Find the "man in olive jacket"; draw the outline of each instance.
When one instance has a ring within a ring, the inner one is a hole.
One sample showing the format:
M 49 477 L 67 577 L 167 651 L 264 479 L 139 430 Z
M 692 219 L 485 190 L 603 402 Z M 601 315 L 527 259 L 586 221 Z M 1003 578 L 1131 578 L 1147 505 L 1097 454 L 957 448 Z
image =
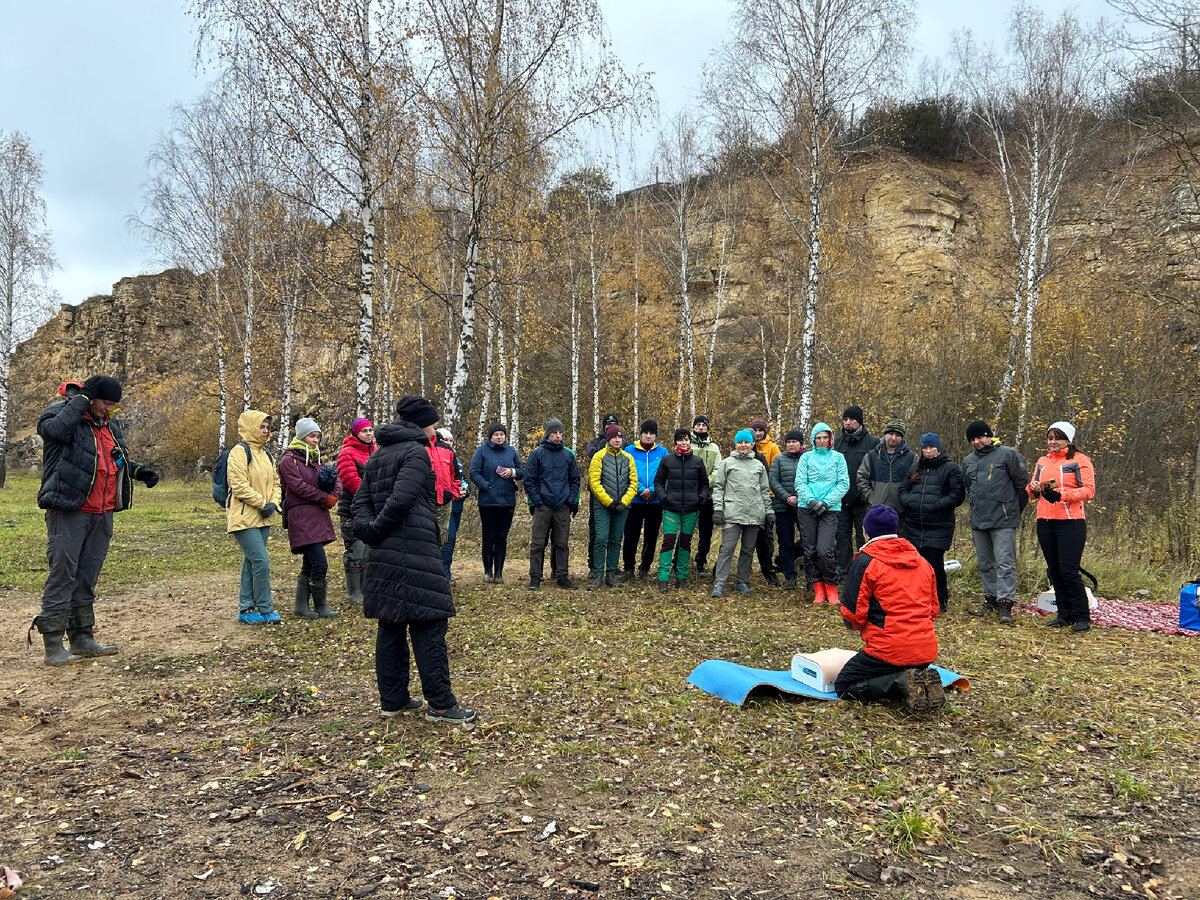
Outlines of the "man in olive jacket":
M 37 498 L 38 506 L 46 511 L 48 575 L 45 583 L 41 612 L 33 621 L 43 637 L 46 665 L 57 666 L 77 661 L 82 657 L 115 655 L 118 647 L 98 644 L 94 638 L 95 587 L 113 534 L 113 513 L 132 506 L 134 479 L 154 488 L 160 477 L 148 467 L 131 460 L 118 421 L 109 417 L 122 396 L 122 387 L 116 379 L 106 375 L 93 375 L 80 385 L 71 381 L 59 388 L 65 399 L 48 406 L 38 418 L 37 431 L 44 443 L 41 486 Z M 62 647 L 63 632 L 69 636 L 70 653 Z

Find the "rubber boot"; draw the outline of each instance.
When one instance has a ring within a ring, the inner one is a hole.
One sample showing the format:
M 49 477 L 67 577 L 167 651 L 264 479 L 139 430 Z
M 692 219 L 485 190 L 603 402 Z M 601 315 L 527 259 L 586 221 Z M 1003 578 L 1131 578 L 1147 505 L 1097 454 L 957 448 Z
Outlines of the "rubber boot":
M 344 568 L 346 584 L 346 602 L 360 605 L 364 602 L 363 589 L 363 573 L 361 564 L 345 563 Z
M 68 621 L 68 614 L 66 610 L 41 614 L 33 620 L 30 632 L 36 627 L 43 637 L 45 653 L 45 664 L 51 666 L 59 666 L 80 661 L 80 657 L 67 652 L 64 648 L 62 642 L 66 625 Z M 32 644 L 31 637 L 27 636 L 28 642 Z
M 826 601 L 829 605 L 840 606 L 840 601 L 837 584 L 824 583 Z
M 327 602 L 327 582 L 323 580 L 319 581 L 310 581 L 310 591 L 314 610 L 317 617 L 324 618 L 335 618 L 339 617 L 339 613 L 330 607 Z
M 1000 624 L 1011 626 L 1015 626 L 1015 622 L 1013 618 L 1012 613 L 1014 602 L 1013 600 L 997 600 L 998 620 Z
M 823 604 L 825 602 L 826 594 L 826 585 L 822 582 L 817 582 L 813 584 L 813 598 L 812 603 L 815 605 Z
M 977 617 L 983 617 L 998 612 L 997 600 L 995 596 L 989 595 L 985 595 L 983 604 L 975 609 L 967 609 L 968 614 Z
M 70 609 L 68 616 L 66 632 L 68 636 L 70 652 L 82 657 L 94 657 L 116 655 L 118 648 L 113 645 L 101 645 L 94 640 L 94 607 L 89 605 Z
M 310 602 L 311 586 L 308 576 L 298 576 L 295 597 L 295 603 L 293 613 L 295 617 L 312 620 L 319 617 L 310 609 Z

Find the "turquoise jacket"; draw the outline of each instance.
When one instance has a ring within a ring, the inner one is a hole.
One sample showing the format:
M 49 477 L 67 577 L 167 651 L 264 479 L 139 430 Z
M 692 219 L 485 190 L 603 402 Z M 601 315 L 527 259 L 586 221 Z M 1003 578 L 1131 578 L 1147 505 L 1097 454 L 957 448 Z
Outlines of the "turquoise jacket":
M 825 502 L 830 510 L 840 511 L 842 500 L 849 487 L 849 474 L 845 459 L 841 453 L 832 449 L 819 448 L 816 444 L 816 436 L 823 431 L 832 434 L 831 427 L 822 422 L 815 425 L 811 433 L 811 449 L 799 458 L 796 469 L 795 486 L 798 509 L 806 508 L 810 500 Z

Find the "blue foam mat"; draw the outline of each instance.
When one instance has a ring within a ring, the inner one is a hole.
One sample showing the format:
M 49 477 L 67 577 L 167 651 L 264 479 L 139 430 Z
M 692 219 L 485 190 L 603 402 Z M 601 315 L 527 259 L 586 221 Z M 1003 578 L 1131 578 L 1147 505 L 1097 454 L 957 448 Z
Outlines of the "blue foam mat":
M 750 694 L 757 688 L 772 687 L 789 694 L 820 700 L 838 700 L 836 694 L 819 691 L 793 679 L 789 670 L 781 671 L 757 669 L 722 660 L 707 660 L 698 665 L 687 678 L 688 682 L 707 692 L 736 705 L 743 705 Z M 935 665 L 934 669 L 938 672 L 944 687 L 951 687 L 966 691 L 969 687 L 969 681 L 959 674 Z

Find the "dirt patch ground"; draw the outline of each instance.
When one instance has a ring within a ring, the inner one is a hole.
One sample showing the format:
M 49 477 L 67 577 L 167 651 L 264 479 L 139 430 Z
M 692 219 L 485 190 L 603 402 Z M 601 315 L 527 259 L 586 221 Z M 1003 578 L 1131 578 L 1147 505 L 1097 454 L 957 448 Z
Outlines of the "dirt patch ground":
M 373 679 L 373 625 L 350 611 L 337 621 L 248 629 L 232 619 L 235 579 L 227 575 L 114 592 L 97 607 L 97 637 L 121 645 L 121 655 L 58 669 L 45 668 L 23 633 L 0 646 L 0 703 L 7 714 L 0 782 L 0 860 L 28 879 L 19 897 L 508 897 L 593 896 L 731 898 L 930 896 L 968 900 L 1030 897 L 1200 897 L 1196 645 L 1155 635 L 1099 634 L 1067 642 L 1028 621 L 1004 632 L 953 613 L 939 629 L 946 654 L 976 682 L 939 720 L 914 724 L 894 709 L 762 698 L 739 710 L 683 683 L 693 664 L 712 655 L 781 668 L 794 650 L 848 641 L 829 610 L 795 606 L 781 591 L 757 590 L 743 611 L 712 605 L 704 590 L 662 598 L 642 583 L 596 594 L 524 590 L 524 580 L 483 587 L 473 565 L 456 566 L 459 611 L 451 630 L 452 667 L 459 696 L 482 713 L 473 728 L 439 728 L 413 716 L 386 722 L 379 717 Z M 1173 674 L 1123 686 L 1109 675 L 1120 658 L 1157 662 Z M 3 599 L 10 623 L 27 623 L 38 609 L 35 595 L 10 593 Z

